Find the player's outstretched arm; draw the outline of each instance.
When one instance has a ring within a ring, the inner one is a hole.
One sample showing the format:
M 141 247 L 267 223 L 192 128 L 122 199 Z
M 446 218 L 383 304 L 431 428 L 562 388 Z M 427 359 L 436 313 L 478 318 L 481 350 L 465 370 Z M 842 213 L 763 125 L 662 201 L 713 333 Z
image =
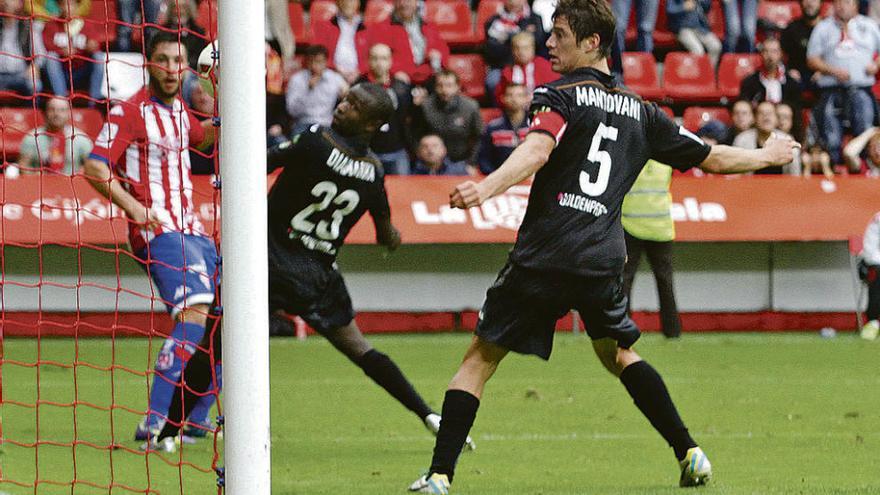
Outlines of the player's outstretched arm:
M 95 190 L 104 197 L 109 199 L 117 206 L 122 209 L 133 222 L 150 226 L 159 222 L 153 216 L 152 212 L 124 189 L 118 179 L 113 177 L 109 165 L 99 160 L 88 158 L 84 164 L 84 170 L 85 176 Z
M 450 206 L 458 208 L 467 208 L 478 206 L 487 200 L 504 192 L 512 186 L 518 184 L 538 171 L 547 161 L 556 144 L 554 138 L 544 132 L 531 132 L 526 137 L 524 141 L 518 146 L 498 169 L 479 182 L 467 181 L 457 186 L 450 195 Z
M 788 137 L 773 136 L 767 140 L 763 148 L 750 150 L 741 148 L 723 145 L 714 145 L 706 159 L 698 167 L 707 172 L 719 174 L 735 174 L 751 172 L 772 166 L 782 166 L 792 162 L 795 153 L 800 149 L 800 144 Z

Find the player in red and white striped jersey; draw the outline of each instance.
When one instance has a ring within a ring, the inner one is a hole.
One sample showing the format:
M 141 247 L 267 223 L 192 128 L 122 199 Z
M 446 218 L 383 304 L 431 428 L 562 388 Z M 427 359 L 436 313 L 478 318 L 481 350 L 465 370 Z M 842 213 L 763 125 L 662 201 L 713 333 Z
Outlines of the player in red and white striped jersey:
M 211 122 L 200 123 L 191 113 L 179 95 L 182 78 L 187 67 L 187 48 L 180 44 L 176 33 L 159 32 L 152 37 L 147 48 L 149 83 L 136 95 L 112 108 L 84 170 L 94 188 L 125 211 L 129 220 L 129 236 L 132 252 L 152 278 L 162 300 L 175 322 L 171 336 L 166 340 L 157 358 L 147 418 L 138 428 L 136 438 L 143 439 L 163 423 L 185 360 L 194 352 L 204 333 L 209 311 L 214 300 L 215 282 L 219 273 L 219 260 L 214 242 L 196 217 L 193 208 L 189 147 L 213 144 L 215 132 Z M 191 416 L 191 420 L 204 421 L 210 408 L 211 396 L 206 396 L 204 404 Z

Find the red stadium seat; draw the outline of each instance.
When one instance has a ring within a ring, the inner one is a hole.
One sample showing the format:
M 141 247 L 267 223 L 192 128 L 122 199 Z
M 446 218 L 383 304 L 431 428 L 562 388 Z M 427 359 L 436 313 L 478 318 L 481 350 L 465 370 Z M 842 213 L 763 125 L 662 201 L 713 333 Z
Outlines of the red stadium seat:
M 297 42 L 308 42 L 309 32 L 306 27 L 304 11 L 301 3 L 295 2 L 288 3 L 290 25 Z
M 485 93 L 485 80 L 486 70 L 481 55 L 470 55 L 450 55 L 449 60 L 449 69 L 455 72 L 459 77 L 463 94 L 479 100 Z
M 368 26 L 380 23 L 387 19 L 391 14 L 393 10 L 393 3 L 389 0 L 368 0 L 364 13 L 364 23 Z
M 667 54 L 664 61 L 663 87 L 669 97 L 678 102 L 703 102 L 719 100 L 721 95 L 717 88 L 713 69 L 708 55 L 696 55 L 685 52 L 672 52 Z
M 216 38 L 218 19 L 218 13 L 216 0 L 204 0 L 199 3 L 197 13 L 197 23 L 205 30 L 208 37 L 211 38 Z
M 310 25 L 314 26 L 316 21 L 329 21 L 337 14 L 337 6 L 335 1 L 331 0 L 314 0 L 311 4 L 309 11 L 309 19 Z
M 99 38 L 95 41 L 113 43 L 116 38 L 116 31 L 118 23 L 116 0 L 93 0 L 88 13 L 85 17 L 85 21 L 99 26 L 98 32 L 100 33 Z M 133 28 L 132 38 L 139 43 L 140 37 L 140 29 Z
M 666 0 L 660 0 L 658 8 L 658 14 L 654 34 L 654 42 L 655 48 L 664 48 L 669 49 L 675 47 L 677 43 L 674 34 L 669 31 L 666 10 Z M 635 21 L 633 17 L 631 24 L 633 27 L 633 36 L 635 39 Z M 634 15 L 635 10 L 633 7 L 631 15 Z
M 72 112 L 72 119 L 73 125 L 83 131 L 93 140 L 96 138 L 103 125 L 103 118 L 99 111 L 94 109 L 80 108 L 74 108 Z
M 730 113 L 725 107 L 688 107 L 683 114 L 683 126 L 695 133 L 705 122 L 711 120 L 717 120 L 729 126 L 732 123 Z
M 724 39 L 726 31 L 723 10 L 722 1 L 713 1 L 712 7 L 707 16 L 711 31 L 722 40 Z
M 784 28 L 793 20 L 801 16 L 802 12 L 799 3 L 795 1 L 776 1 L 772 2 L 759 2 L 758 9 L 758 19 L 763 21 L 768 24 L 773 25 L 780 29 Z
M 501 116 L 502 116 L 502 110 L 498 108 L 481 108 L 480 111 L 481 117 L 484 123 L 487 123 Z
M 664 97 L 665 93 L 660 85 L 660 81 L 657 72 L 657 66 L 656 61 L 651 53 L 635 52 L 623 52 L 622 58 L 624 77 L 624 83 L 634 92 L 646 99 L 653 100 L 658 100 Z
M 6 160 L 15 160 L 18 156 L 21 142 L 27 132 L 43 123 L 43 116 L 41 111 L 31 108 L 0 108 L 0 139 L 2 139 L 3 155 Z
M 722 96 L 732 99 L 738 97 L 740 90 L 740 84 L 743 79 L 758 70 L 762 65 L 762 61 L 760 55 L 754 54 L 746 54 L 728 53 L 723 55 L 719 63 L 718 76 L 718 88 Z
M 451 45 L 474 45 L 477 40 L 474 34 L 474 28 L 472 22 L 472 14 L 468 4 L 464 1 L 436 0 L 427 0 L 425 5 L 426 9 L 425 19 L 435 25 L 446 42 Z

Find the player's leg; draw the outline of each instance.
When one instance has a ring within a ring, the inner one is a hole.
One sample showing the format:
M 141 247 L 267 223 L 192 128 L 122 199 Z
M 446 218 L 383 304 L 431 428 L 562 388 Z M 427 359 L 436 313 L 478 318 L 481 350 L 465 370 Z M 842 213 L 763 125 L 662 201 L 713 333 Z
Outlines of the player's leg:
M 604 279 L 597 279 L 585 286 L 580 297 L 587 299 L 578 307 L 598 358 L 608 371 L 619 378 L 638 408 L 672 448 L 679 462 L 695 460 L 694 464 L 682 465 L 681 486 L 688 486 L 705 483 L 711 474 L 711 466 L 705 456 L 691 437 L 680 416 L 659 373 L 631 348 L 640 336 L 638 328 L 626 314 L 626 304 L 618 278 L 610 277 Z
M 660 308 L 661 326 L 663 334 L 670 339 L 680 337 L 681 331 L 681 323 L 675 298 L 672 259 L 672 242 L 659 242 L 647 241 L 645 247 L 648 260 L 655 278 Z
M 328 330 L 318 330 L 337 349 L 363 370 L 366 375 L 385 390 L 406 408 L 415 414 L 424 422 L 428 416 L 434 413 L 408 380 L 398 366 L 388 356 L 372 347 L 359 330 L 355 321 L 351 320 L 346 325 Z

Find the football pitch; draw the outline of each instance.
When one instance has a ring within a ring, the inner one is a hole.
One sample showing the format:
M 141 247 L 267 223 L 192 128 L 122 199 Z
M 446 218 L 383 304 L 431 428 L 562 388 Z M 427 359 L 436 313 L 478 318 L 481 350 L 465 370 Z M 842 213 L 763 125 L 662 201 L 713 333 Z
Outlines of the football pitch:
M 646 335 L 635 348 L 662 373 L 686 423 L 713 463 L 715 480 L 699 494 L 880 494 L 880 344 L 864 342 L 850 334 L 828 339 L 806 334 L 686 334 L 680 341 L 667 341 L 656 335 Z M 584 336 L 559 334 L 550 363 L 511 354 L 488 385 L 473 431 L 479 449 L 461 456 L 452 494 L 675 494 L 692 492 L 677 488 L 678 469 L 670 450 L 635 408 L 623 387 L 600 366 Z M 109 490 L 83 484 L 62 486 L 74 478 L 98 485 L 116 484 L 160 494 L 216 494 L 215 474 L 177 465 L 178 454 L 142 456 L 130 436 L 139 417 L 123 408 L 144 409 L 147 395 L 146 379 L 124 369 L 148 370 L 151 360 L 148 341 L 135 339 L 86 340 L 43 339 L 38 353 L 41 362 L 82 363 L 75 370 L 47 363 L 38 367 L 15 364 L 36 362 L 38 349 L 35 340 L 8 339 L 4 342 L 2 432 L 5 440 L 0 457 L 1 479 L 32 483 L 36 476 L 59 484 L 40 484 L 36 490 L 0 480 L 0 494 L 106 494 Z M 429 463 L 433 440 L 421 423 L 319 337 L 303 341 L 272 339 L 271 349 L 273 494 L 401 494 Z M 370 336 L 372 343 L 395 360 L 432 405 L 439 410 L 445 386 L 458 364 L 470 337 L 464 333 L 432 335 Z M 209 468 L 213 449 L 210 438 L 184 448 L 183 460 Z M 14 403 L 34 404 L 39 393 L 40 411 Z M 11 443 L 35 443 L 39 431 L 40 449 Z M 124 446 L 113 450 L 94 448 L 115 443 Z M 111 493 L 135 493 L 116 487 Z

